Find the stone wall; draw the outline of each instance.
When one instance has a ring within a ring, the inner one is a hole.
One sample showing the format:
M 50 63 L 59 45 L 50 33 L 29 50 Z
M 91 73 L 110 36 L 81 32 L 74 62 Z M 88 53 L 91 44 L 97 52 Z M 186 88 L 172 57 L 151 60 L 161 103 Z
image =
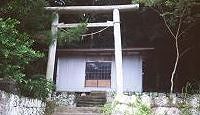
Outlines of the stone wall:
M 136 107 L 133 106 L 139 106 L 142 105 L 143 107 L 150 108 L 153 115 L 200 115 L 200 95 L 193 95 L 179 94 L 175 94 L 171 95 L 163 93 L 127 93 L 124 95 L 116 96 L 115 99 L 113 93 L 108 93 L 108 101 L 113 103 L 113 102 L 117 103 L 117 106 L 114 107 L 120 108 L 122 109 L 116 109 L 118 112 L 114 114 L 119 115 L 124 115 L 127 111 L 131 111 L 128 109 L 139 109 Z M 134 104 L 136 101 L 137 100 L 138 100 L 142 103 L 138 104 Z M 146 109 L 144 108 L 143 108 L 144 110 Z
M 43 115 L 45 110 L 45 105 L 46 107 L 45 103 L 40 100 L 36 99 L 32 99 L 25 97 L 20 97 L 16 95 L 7 93 L 3 91 L 0 91 L 0 115 Z
M 78 95 L 74 92 L 54 92 L 51 98 L 52 101 L 55 101 L 57 106 L 61 106 L 72 107 L 76 107 L 76 95 Z

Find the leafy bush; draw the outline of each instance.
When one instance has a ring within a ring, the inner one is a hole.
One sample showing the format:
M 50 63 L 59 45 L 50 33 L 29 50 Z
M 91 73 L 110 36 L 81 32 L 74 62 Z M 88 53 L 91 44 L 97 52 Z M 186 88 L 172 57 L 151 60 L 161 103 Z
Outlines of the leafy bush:
M 101 113 L 104 115 L 111 115 L 112 113 L 112 108 L 113 110 L 112 106 L 112 102 L 111 104 L 110 102 L 105 104 L 104 105 L 101 109 Z
M 20 91 L 21 95 L 29 97 L 34 98 L 45 100 L 47 98 L 54 88 L 54 86 L 53 82 L 49 81 L 45 79 L 45 76 L 39 75 L 37 75 L 39 76 L 34 78 L 36 79 L 21 78 L 17 80 L 16 80 L 18 84 Z
M 16 28 L 16 25 L 20 23 L 19 22 L 10 18 L 5 20 L 1 19 L 0 20 L 0 77 L 12 79 L 18 84 L 20 91 L 21 95 L 35 98 L 44 99 L 45 99 L 52 90 L 53 88 L 53 83 L 50 83 L 52 82 L 46 80 L 44 76 L 39 76 L 34 79 L 27 78 L 25 74 L 24 73 L 24 69 L 27 64 L 32 61 L 41 57 L 43 57 L 43 54 L 37 51 L 34 51 L 31 47 L 34 41 L 30 39 L 28 35 L 24 33 L 20 33 Z
M 11 0 L 7 2 L 1 5 L 3 6 L 0 9 L 0 16 L 6 18 L 10 18 L 19 20 L 21 22 L 19 25 L 20 29 L 29 33 L 29 34 L 32 33 L 34 34 L 37 31 L 45 30 L 50 27 L 51 19 L 51 15 L 43 8 L 48 5 L 48 2 L 45 0 Z
M 34 41 L 29 39 L 29 37 L 28 35 L 24 33 L 20 33 L 16 28 L 16 25 L 20 23 L 19 22 L 15 20 L 9 18 L 9 19 L 4 20 L 0 18 L 0 76 L 3 77 L 7 77 L 17 79 L 25 76 L 23 72 L 25 65 L 27 65 L 29 62 L 34 60 L 43 56 L 43 54 L 39 52 L 33 50 L 31 47 Z
M 200 94 L 200 82 L 198 82 L 199 80 L 192 82 L 187 82 L 185 86 L 185 87 L 182 88 L 182 93 L 191 94 Z
M 188 100 L 194 98 L 200 97 L 200 83 L 198 81 L 200 80 L 198 80 L 191 82 L 187 82 L 185 86 L 185 87 L 182 88 L 183 99 L 185 99 L 182 102 L 178 103 L 178 107 L 181 111 L 181 115 L 192 115 L 192 112 L 196 111 L 200 111 L 199 101 L 197 101 L 198 105 L 197 107 L 194 107 L 194 102 L 191 106 L 191 103 L 188 103 Z
M 116 96 L 113 102 L 112 103 L 108 103 L 104 105 L 104 106 L 101 110 L 102 114 L 107 115 L 115 114 L 132 115 L 151 115 L 152 113 L 151 108 L 148 102 L 147 103 L 142 100 L 137 96 L 133 95 L 132 96 L 122 95 L 116 95 Z

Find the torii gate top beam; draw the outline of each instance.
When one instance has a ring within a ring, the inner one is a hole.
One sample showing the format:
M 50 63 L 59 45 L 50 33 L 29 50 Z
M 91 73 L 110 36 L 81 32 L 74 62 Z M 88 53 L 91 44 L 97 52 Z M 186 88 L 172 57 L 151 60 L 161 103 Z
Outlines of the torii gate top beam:
M 130 4 L 128 5 L 115 5 L 99 6 L 74 6 L 58 7 L 45 7 L 46 10 L 53 11 L 60 13 L 74 14 L 81 13 L 112 13 L 114 9 L 118 9 L 120 12 L 133 11 L 138 9 L 139 8 L 139 4 Z

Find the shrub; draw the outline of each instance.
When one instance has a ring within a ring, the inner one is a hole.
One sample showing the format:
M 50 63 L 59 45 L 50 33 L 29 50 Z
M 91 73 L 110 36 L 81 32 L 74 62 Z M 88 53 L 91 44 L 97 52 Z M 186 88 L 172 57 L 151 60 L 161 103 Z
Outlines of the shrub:
M 53 88 L 53 83 L 43 78 L 46 78 L 44 77 L 39 76 L 34 79 L 32 79 L 28 78 L 24 73 L 24 69 L 26 65 L 38 58 L 43 57 L 43 54 L 39 52 L 34 50 L 31 48 L 34 41 L 30 39 L 28 35 L 24 33 L 20 33 L 16 28 L 17 24 L 19 24 L 19 22 L 15 20 L 10 18 L 6 19 L 5 20 L 0 18 L 0 76 L 4 78 L 11 79 L 15 81 L 19 87 L 19 88 L 21 95 L 35 98 L 44 99 L 45 99 L 52 90 Z
M 130 96 L 124 95 L 116 95 L 116 96 L 113 102 L 112 103 L 108 103 L 104 105 L 104 106 L 101 110 L 101 112 L 105 115 L 117 114 L 128 115 L 151 115 L 152 113 L 151 108 L 148 102 L 145 102 L 139 98 L 140 97 L 134 95 Z
M 27 65 L 29 62 L 34 60 L 43 56 L 43 54 L 37 51 L 34 51 L 31 47 L 34 41 L 30 39 L 28 35 L 24 33 L 20 33 L 16 28 L 16 25 L 20 23 L 19 22 L 15 20 L 9 18 L 5 20 L 4 20 L 0 18 L 0 76 L 14 79 L 17 79 L 25 76 L 25 74 L 23 73 L 25 65 Z
M 20 78 L 22 79 L 18 80 L 17 81 L 20 91 L 21 95 L 33 98 L 42 99 L 40 100 L 45 100 L 47 98 L 54 88 L 54 86 L 53 82 L 49 81 L 44 78 L 44 76 L 41 77 L 41 75 L 33 79 Z

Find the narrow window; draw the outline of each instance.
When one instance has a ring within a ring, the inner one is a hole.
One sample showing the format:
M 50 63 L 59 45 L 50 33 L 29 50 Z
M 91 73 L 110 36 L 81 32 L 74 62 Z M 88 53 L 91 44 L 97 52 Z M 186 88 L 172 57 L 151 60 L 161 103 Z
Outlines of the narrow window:
M 85 86 L 88 87 L 110 87 L 111 85 L 111 62 L 86 62 L 85 79 Z

